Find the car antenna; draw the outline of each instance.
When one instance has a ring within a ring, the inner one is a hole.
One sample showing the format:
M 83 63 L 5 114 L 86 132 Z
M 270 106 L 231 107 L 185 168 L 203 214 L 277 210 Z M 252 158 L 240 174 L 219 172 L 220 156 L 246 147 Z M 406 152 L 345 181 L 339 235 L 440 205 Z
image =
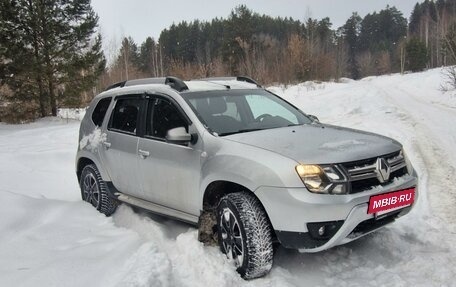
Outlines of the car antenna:
M 207 81 L 207 82 L 223 86 L 227 89 L 230 90 L 231 89 L 230 85 L 226 85 L 221 83 L 211 81 Z

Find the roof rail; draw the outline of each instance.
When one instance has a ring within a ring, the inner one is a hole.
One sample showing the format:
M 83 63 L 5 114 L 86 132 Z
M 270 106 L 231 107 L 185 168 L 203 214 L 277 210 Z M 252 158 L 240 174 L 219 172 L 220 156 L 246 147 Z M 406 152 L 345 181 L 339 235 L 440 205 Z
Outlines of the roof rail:
M 262 87 L 256 81 L 249 77 L 245 76 L 239 76 L 235 77 L 214 77 L 204 78 L 200 80 L 207 81 L 238 81 L 245 82 L 257 85 L 257 87 Z
M 176 77 L 168 76 L 167 78 L 166 76 L 165 84 L 169 85 L 172 88 L 178 91 L 179 92 L 181 92 L 185 90 L 188 90 L 188 86 L 180 79 Z
M 107 91 L 115 88 L 122 87 L 141 85 L 150 84 L 163 84 L 168 85 L 175 90 L 179 92 L 183 91 L 188 89 L 187 85 L 180 79 L 176 77 L 169 76 L 167 77 L 147 78 L 137 79 L 119 82 L 107 87 L 105 91 Z
M 123 87 L 125 85 L 126 81 L 121 81 L 123 82 L 119 82 L 111 85 L 106 88 L 105 91 L 106 91 L 119 87 Z

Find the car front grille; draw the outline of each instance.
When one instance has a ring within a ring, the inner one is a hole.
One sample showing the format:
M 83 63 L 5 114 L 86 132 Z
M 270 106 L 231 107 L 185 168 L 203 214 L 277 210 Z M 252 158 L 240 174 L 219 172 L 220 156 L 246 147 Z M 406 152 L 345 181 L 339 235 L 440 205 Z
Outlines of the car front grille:
M 385 159 L 390 168 L 390 178 L 385 182 L 380 182 L 378 178 L 377 163 L 378 157 L 352 162 L 342 164 L 343 168 L 344 168 L 349 180 L 351 188 L 349 193 L 356 193 L 365 191 L 380 185 L 385 185 L 392 182 L 396 178 L 398 178 L 408 174 L 405 158 L 401 151 L 400 151 L 379 157 Z

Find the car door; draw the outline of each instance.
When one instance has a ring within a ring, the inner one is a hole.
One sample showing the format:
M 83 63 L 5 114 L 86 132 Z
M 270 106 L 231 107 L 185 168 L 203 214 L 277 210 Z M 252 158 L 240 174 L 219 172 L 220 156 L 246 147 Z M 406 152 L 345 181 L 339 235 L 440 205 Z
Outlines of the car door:
M 200 198 L 199 194 L 200 172 L 200 158 L 201 152 L 197 145 L 187 144 L 184 145 L 167 142 L 165 138 L 168 130 L 178 127 L 185 127 L 187 131 L 192 128 L 188 119 L 176 103 L 171 98 L 157 97 L 151 97 L 148 102 L 145 132 L 144 137 L 139 139 L 138 151 L 142 155 L 139 161 L 139 165 L 141 180 L 143 187 L 143 197 L 148 201 L 183 212 L 194 215 L 199 215 L 200 206 L 199 205 Z
M 140 121 L 144 103 L 143 95 L 131 95 L 129 96 L 122 96 L 117 98 L 110 116 L 106 132 L 106 139 L 103 143 L 103 147 L 100 152 L 102 161 L 116 189 L 123 193 L 135 196 L 141 195 L 141 188 L 139 183 L 138 168 L 138 157 L 137 152 L 140 127 Z

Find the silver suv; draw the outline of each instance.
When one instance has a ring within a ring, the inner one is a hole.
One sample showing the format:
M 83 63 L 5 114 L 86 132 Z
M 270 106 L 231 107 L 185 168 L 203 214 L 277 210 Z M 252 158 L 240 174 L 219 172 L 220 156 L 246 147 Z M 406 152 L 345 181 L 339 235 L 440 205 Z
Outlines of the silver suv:
M 409 212 L 416 201 L 417 176 L 407 159 L 400 143 L 384 136 L 320 123 L 316 117 L 308 115 L 286 101 L 263 88 L 248 77 L 226 78 L 213 78 L 185 81 L 172 77 L 133 80 L 115 84 L 93 100 L 81 124 L 76 162 L 76 171 L 83 199 L 108 216 L 114 212 L 118 203 L 122 202 L 197 225 L 199 230 L 199 239 L 207 244 L 218 243 L 222 252 L 233 261 L 242 277 L 248 279 L 259 277 L 268 273 L 272 266 L 274 246 L 280 244 L 286 248 L 297 249 L 301 252 L 317 252 L 352 241 L 390 223 Z

